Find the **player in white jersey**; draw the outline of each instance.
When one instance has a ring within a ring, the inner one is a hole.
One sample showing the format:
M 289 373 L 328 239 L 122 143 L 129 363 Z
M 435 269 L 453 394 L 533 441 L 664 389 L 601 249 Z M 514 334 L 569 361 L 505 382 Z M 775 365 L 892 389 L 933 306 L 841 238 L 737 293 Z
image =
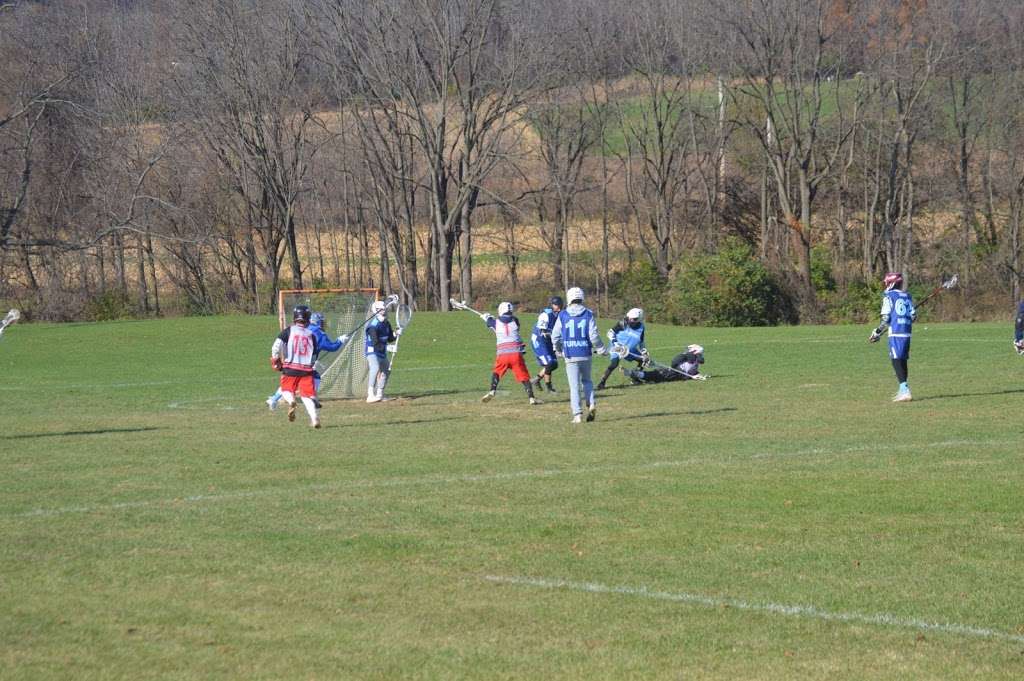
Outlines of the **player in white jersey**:
M 492 373 L 490 390 L 481 398 L 483 402 L 488 402 L 494 397 L 501 377 L 510 370 L 518 381 L 523 385 L 531 405 L 542 404 L 534 395 L 530 375 L 523 357 L 525 346 L 521 338 L 519 321 L 513 314 L 513 305 L 509 302 L 502 302 L 498 307 L 499 316 L 496 318 L 488 313 L 483 316 L 486 324 L 496 335 L 497 353 Z
M 294 422 L 296 409 L 296 395 L 299 396 L 311 419 L 311 425 L 315 428 L 320 428 L 321 424 L 316 409 L 316 391 L 314 379 L 314 365 L 319 350 L 316 335 L 308 328 L 311 316 L 311 309 L 305 305 L 298 305 L 293 312 L 293 324 L 278 335 L 272 346 L 271 363 L 274 369 L 282 372 L 281 381 L 281 389 L 282 397 L 289 406 L 287 419 Z

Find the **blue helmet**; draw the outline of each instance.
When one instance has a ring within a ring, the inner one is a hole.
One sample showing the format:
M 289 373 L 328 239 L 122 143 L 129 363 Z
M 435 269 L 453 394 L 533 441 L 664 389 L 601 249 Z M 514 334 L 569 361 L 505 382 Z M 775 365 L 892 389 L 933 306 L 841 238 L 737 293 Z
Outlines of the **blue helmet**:
M 325 316 L 320 312 L 314 312 L 311 316 L 310 323 L 319 327 L 323 327 L 325 320 Z

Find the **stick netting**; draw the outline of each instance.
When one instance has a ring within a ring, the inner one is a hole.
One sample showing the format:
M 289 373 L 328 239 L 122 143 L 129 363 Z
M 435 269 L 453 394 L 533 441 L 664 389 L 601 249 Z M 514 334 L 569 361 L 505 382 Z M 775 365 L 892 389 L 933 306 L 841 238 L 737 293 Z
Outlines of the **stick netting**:
M 372 289 L 344 290 L 323 289 L 319 290 L 281 290 L 279 296 L 279 312 L 281 328 L 291 323 L 292 310 L 299 304 L 308 305 L 313 312 L 321 312 L 325 317 L 323 329 L 332 340 L 344 333 L 348 333 L 370 316 L 372 303 L 377 299 L 377 291 Z M 322 398 L 337 399 L 353 398 L 365 395 L 368 377 L 363 329 L 359 329 L 339 352 L 329 353 L 321 351 L 316 366 L 321 378 L 319 394 Z

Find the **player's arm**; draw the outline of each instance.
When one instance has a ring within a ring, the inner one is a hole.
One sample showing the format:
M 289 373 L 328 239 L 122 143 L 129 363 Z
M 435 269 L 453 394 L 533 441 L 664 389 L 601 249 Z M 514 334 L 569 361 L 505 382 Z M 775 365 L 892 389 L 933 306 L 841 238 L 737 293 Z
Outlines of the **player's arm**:
M 1015 341 L 1018 342 L 1024 341 L 1024 303 L 1020 303 L 1015 322 Z
M 881 310 L 881 319 L 880 323 L 872 332 L 868 340 L 870 342 L 877 342 L 881 336 L 888 328 L 891 322 L 892 306 L 891 300 L 887 296 L 883 298 Z
M 496 329 L 496 320 L 494 316 L 486 312 L 483 318 L 486 326 L 493 331 Z
M 290 329 L 286 327 L 275 339 L 272 345 L 271 356 L 271 365 L 275 370 L 280 371 L 283 366 L 282 356 L 289 336 Z
M 608 330 L 607 335 L 609 342 L 614 342 L 616 338 L 618 333 L 622 331 L 625 327 L 623 321 L 620 320 Z
M 556 353 L 561 354 L 563 353 L 562 338 L 562 326 L 561 319 L 559 316 L 556 320 L 551 332 L 551 338 L 552 346 Z
M 322 329 L 318 328 L 316 333 L 314 334 L 320 350 L 327 352 L 335 352 L 341 349 L 347 339 L 343 340 L 344 337 L 339 337 L 339 339 L 332 341 Z
M 598 354 L 607 354 L 607 350 L 601 339 L 597 326 L 596 320 L 592 318 L 589 321 L 589 339 L 592 345 Z
M 379 331 L 377 326 L 372 326 L 366 330 L 366 335 L 372 348 L 374 353 L 380 352 L 379 348 L 383 348 L 387 343 L 383 343 L 379 335 Z

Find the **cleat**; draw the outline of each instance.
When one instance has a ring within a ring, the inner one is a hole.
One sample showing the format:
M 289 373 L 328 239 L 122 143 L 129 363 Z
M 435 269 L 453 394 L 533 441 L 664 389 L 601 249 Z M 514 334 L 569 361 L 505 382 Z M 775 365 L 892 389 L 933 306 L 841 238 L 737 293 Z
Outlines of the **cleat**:
M 912 401 L 912 396 L 910 391 L 902 391 L 892 398 L 892 402 L 907 402 Z
M 371 395 L 373 396 L 368 396 L 366 400 L 367 403 L 376 403 L 381 401 L 381 398 L 375 395 Z
M 296 407 L 297 407 L 296 403 L 291 403 L 288 410 L 287 415 L 289 422 L 294 422 L 296 417 Z
M 596 417 L 596 405 L 591 405 L 588 409 L 586 420 L 588 422 L 593 422 Z
M 493 391 L 488 391 L 485 395 L 481 397 L 481 402 L 485 403 L 490 401 L 495 395 L 495 391 L 491 390 Z
M 578 424 L 582 422 L 582 418 L 580 414 L 575 414 L 572 420 L 573 425 L 574 424 Z
M 596 390 L 602 390 L 606 389 L 606 385 L 604 381 L 603 380 L 596 385 Z
M 546 388 L 548 392 L 553 394 L 557 393 L 557 390 L 555 389 L 551 383 L 546 383 Z
M 313 398 L 314 404 L 316 409 L 321 409 L 322 405 L 319 399 L 317 398 Z
M 277 406 L 277 401 L 272 398 L 274 397 L 267 397 L 266 403 L 268 407 L 271 412 L 275 411 Z
M 534 397 L 530 397 L 532 398 L 529 398 L 529 404 L 532 405 L 542 405 L 543 401 Z
M 316 419 L 316 420 L 312 422 L 311 426 L 315 429 L 321 429 L 321 423 L 319 419 Z

